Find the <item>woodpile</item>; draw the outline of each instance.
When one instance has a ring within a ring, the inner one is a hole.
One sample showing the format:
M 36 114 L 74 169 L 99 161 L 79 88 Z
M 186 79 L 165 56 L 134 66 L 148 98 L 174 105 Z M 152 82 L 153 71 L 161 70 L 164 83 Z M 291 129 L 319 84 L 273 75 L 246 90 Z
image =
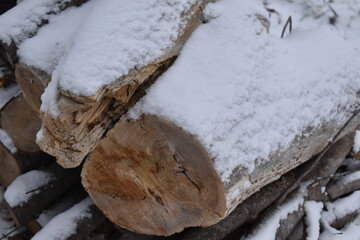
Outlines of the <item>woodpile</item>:
M 58 0 L 47 6 L 50 10 L 35 20 L 36 24 L 25 34 L 9 36 L 9 41 L 0 40 L 0 67 L 5 66 L 6 76 L 0 82 L 0 133 L 0 185 L 7 188 L 4 195 L 6 211 L 16 226 L 16 233 L 0 238 L 41 240 L 48 239 L 151 239 L 208 240 L 248 238 L 253 240 L 267 221 L 277 221 L 278 225 L 274 230 L 276 239 L 306 239 L 309 235 L 309 209 L 316 209 L 324 214 L 341 201 L 360 190 L 360 175 L 359 152 L 353 152 L 355 131 L 360 130 L 360 110 L 338 106 L 337 113 L 347 118 L 323 120 L 314 126 L 309 126 L 292 139 L 285 149 L 280 148 L 270 154 L 266 161 L 255 161 L 253 171 L 238 166 L 231 169 L 228 177 L 224 178 L 223 173 L 217 166 L 218 157 L 214 155 L 210 146 L 180 123 L 166 118 L 161 114 L 141 112 L 140 116 L 134 117 L 132 109 L 143 97 L 150 86 L 176 61 L 185 42 L 200 24 L 205 22 L 203 8 L 211 1 L 202 0 L 179 13 L 182 24 L 176 30 L 179 34 L 162 54 L 143 66 L 130 69 L 126 74 L 117 76 L 115 81 L 103 85 L 92 95 L 78 94 L 62 87 L 46 67 L 33 66 L 20 61 L 16 51 L 24 41 L 32 37 L 45 26 L 50 18 L 74 6 L 79 6 L 87 1 L 64 1 Z M 341 230 L 357 216 L 360 206 L 353 211 L 327 218 L 321 227 Z M 58 112 L 43 106 L 45 90 L 51 89 L 56 92 L 55 102 Z M 291 211 L 283 212 L 291 206 Z M 323 203 L 331 207 L 326 209 Z

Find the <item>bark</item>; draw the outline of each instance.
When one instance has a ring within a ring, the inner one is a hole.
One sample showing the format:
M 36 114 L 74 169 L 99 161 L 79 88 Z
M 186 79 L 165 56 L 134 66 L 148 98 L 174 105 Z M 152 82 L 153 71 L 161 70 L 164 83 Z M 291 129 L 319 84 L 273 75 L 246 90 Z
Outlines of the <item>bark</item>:
M 80 170 L 79 168 L 68 170 L 66 170 L 59 166 L 55 163 L 53 163 L 42 170 L 55 176 L 55 180 L 36 190 L 31 196 L 28 201 L 19 205 L 10 207 L 8 204 L 9 210 L 14 220 L 19 226 L 25 224 L 43 211 L 49 207 L 60 197 L 68 190 L 77 183 L 79 182 L 79 176 Z
M 190 35 L 203 20 L 202 9 L 210 0 L 202 0 L 193 4 L 190 10 L 181 15 L 185 22 L 183 26 L 179 26 L 179 36 L 175 39 L 172 47 L 168 48 L 164 54 L 149 65 L 136 69 L 131 69 L 127 75 L 121 76 L 114 82 L 104 86 L 93 96 L 85 97 L 60 89 L 58 104 L 61 114 L 58 116 L 53 116 L 51 112 L 44 113 L 42 130 L 43 129 L 44 137 L 39 143 L 42 149 L 58 159 L 58 163 L 64 167 L 74 167 L 78 166 L 87 154 L 93 150 L 105 133 L 127 110 L 132 105 L 144 94 L 144 90 L 162 73 L 171 65 L 180 51 L 183 45 Z
M 354 133 L 351 133 L 341 139 L 330 148 L 322 157 L 319 162 L 315 157 L 314 161 L 315 165 L 313 169 L 308 173 L 304 180 L 305 181 L 313 181 L 307 188 L 306 194 L 303 196 L 305 201 L 322 201 L 325 197 L 325 196 L 321 189 L 325 186 L 332 176 L 341 165 L 341 164 L 350 150 L 353 144 Z M 286 239 L 296 226 L 303 217 L 304 215 L 304 208 L 303 203 L 297 210 L 288 215 L 288 217 L 281 222 L 280 226 L 277 230 L 276 239 L 280 240 L 282 239 Z M 265 219 L 269 217 L 276 208 L 279 207 L 275 201 L 274 206 L 269 207 L 263 214 L 261 219 Z M 289 201 L 292 197 L 290 194 L 285 201 Z M 257 227 L 255 225 L 254 229 Z
M 10 185 L 13 180 L 17 177 L 26 172 L 41 166 L 45 166 L 53 158 L 43 152 L 33 153 L 27 153 L 19 152 L 11 153 L 4 145 L 0 143 L 0 184 L 6 187 Z
M 341 177 L 340 179 L 338 179 L 330 181 L 326 187 L 326 191 L 330 200 L 332 201 L 342 196 L 350 193 L 356 190 L 359 190 L 360 188 L 360 179 L 354 179 L 353 181 L 347 182 L 342 181 Z
M 154 116 L 145 116 L 136 120 L 121 119 L 117 124 L 107 135 L 93 152 L 89 161 L 85 163 L 82 174 L 82 182 L 97 206 L 102 210 L 109 219 L 119 225 L 141 233 L 160 235 L 169 235 L 191 226 L 208 226 L 214 224 L 229 215 L 237 205 L 250 196 L 260 188 L 277 179 L 286 172 L 299 165 L 318 153 L 326 147 L 330 138 L 336 135 L 340 128 L 334 126 L 335 122 L 314 132 L 312 136 L 293 143 L 293 147 L 272 157 L 267 163 L 258 165 L 253 173 L 240 175 L 235 172 L 230 183 L 222 182 L 212 164 L 212 160 L 204 147 L 192 136 L 173 124 Z M 340 137 L 354 130 L 359 121 L 358 116 L 341 131 Z M 122 216 L 133 215 L 131 219 Z M 106 188 L 101 186 L 106 181 Z M 127 186 L 127 190 L 123 190 L 123 186 Z M 139 210 L 138 204 L 142 206 Z
M 0 122 L 1 126 L 9 135 L 12 139 L 15 146 L 19 151 L 31 153 L 35 153 L 41 151 L 39 147 L 36 142 L 36 135 L 39 130 L 41 125 L 41 121 L 34 111 L 32 110 L 26 102 L 23 96 L 19 96 L 10 100 L 3 108 L 0 113 Z

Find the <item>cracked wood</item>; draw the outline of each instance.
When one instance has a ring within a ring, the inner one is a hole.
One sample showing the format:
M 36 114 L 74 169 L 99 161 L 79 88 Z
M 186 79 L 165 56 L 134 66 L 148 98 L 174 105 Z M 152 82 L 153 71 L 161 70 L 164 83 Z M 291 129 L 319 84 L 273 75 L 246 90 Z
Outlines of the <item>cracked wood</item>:
M 225 215 L 225 198 L 223 185 L 213 166 L 212 161 L 203 147 L 190 135 L 167 121 L 151 116 L 147 116 L 143 119 L 131 121 L 121 120 L 92 153 L 89 161 L 85 163 L 82 173 L 82 182 L 92 199 L 111 221 L 123 227 L 143 234 L 170 235 L 191 226 L 209 226 L 220 220 Z

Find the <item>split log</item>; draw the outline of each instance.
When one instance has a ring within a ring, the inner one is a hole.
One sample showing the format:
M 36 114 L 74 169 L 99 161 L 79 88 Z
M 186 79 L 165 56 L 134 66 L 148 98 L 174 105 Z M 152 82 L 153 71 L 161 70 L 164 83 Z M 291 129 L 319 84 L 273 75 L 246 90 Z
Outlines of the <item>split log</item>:
M 329 182 L 327 186 L 326 187 L 326 191 L 330 200 L 332 201 L 340 197 L 360 189 L 360 169 L 358 172 L 350 173 L 341 177 L 342 178 L 335 179 Z
M 36 170 L 27 173 L 18 177 L 7 189 L 4 196 L 11 214 L 17 225 L 24 225 L 43 211 L 49 207 L 62 195 L 74 185 L 79 182 L 79 176 L 80 170 L 79 168 L 68 170 L 64 169 L 55 163 L 53 163 L 40 171 Z M 18 187 L 21 186 L 33 186 L 29 185 L 28 181 L 40 181 L 33 184 L 37 185 L 32 189 L 28 189 L 28 187 Z M 38 177 L 42 180 L 37 180 Z
M 117 124 L 107 135 L 91 155 L 90 160 L 85 163 L 82 173 L 82 183 L 95 203 L 111 221 L 121 226 L 140 233 L 160 235 L 169 235 L 191 226 L 210 226 L 230 214 L 236 206 L 262 187 L 275 180 L 285 173 L 305 162 L 325 148 L 329 141 L 339 130 L 339 126 L 335 122 L 314 131 L 310 137 L 294 142 L 292 147 L 285 151 L 273 155 L 268 162 L 258 164 L 254 172 L 250 174 L 234 170 L 231 182 L 222 182 L 205 148 L 192 136 L 173 124 L 158 117 L 152 116 L 145 116 L 136 120 L 122 119 Z M 345 125 L 340 134 L 340 138 L 353 131 L 360 121 L 359 116 L 356 117 Z
M 14 179 L 22 174 L 39 167 L 44 166 L 50 161 L 51 157 L 45 153 L 40 151 L 40 152 L 31 154 L 25 153 L 18 151 L 14 153 L 10 152 L 4 145 L 0 143 L 0 184 L 6 187 L 9 186 Z
M 3 129 L 7 132 L 12 139 L 16 148 L 20 151 L 29 153 L 33 153 L 40 152 L 40 148 L 36 143 L 36 135 L 39 130 L 41 126 L 41 121 L 34 111 L 29 106 L 26 102 L 23 96 L 18 96 L 9 101 L 3 108 L 0 113 L 0 124 Z
M 40 231 L 31 239 L 36 240 L 41 240 L 43 239 L 54 240 L 58 239 L 69 240 L 83 239 L 87 236 L 101 224 L 105 219 L 104 215 L 97 208 L 91 201 L 88 197 L 82 201 L 66 211 L 58 215 L 53 219 Z M 70 229 L 68 224 L 64 224 L 64 222 L 68 223 L 71 222 Z
M 59 92 L 57 105 L 61 113 L 58 117 L 49 111 L 44 113 L 42 130 L 43 136 L 38 142 L 43 150 L 56 157 L 59 164 L 65 167 L 75 167 L 79 165 L 87 154 L 94 149 L 104 134 L 127 110 L 131 106 L 145 93 L 144 90 L 162 73 L 173 63 L 180 50 L 190 35 L 203 20 L 202 9 L 210 0 L 202 0 L 195 2 L 189 2 L 190 6 L 186 12 L 178 12 L 180 21 L 177 27 L 178 36 L 172 39 L 173 44 L 165 49 L 165 51 L 148 65 L 135 67 L 129 71 L 126 75 L 120 76 L 114 81 L 101 87 L 94 95 L 88 96 L 77 94 L 58 86 Z

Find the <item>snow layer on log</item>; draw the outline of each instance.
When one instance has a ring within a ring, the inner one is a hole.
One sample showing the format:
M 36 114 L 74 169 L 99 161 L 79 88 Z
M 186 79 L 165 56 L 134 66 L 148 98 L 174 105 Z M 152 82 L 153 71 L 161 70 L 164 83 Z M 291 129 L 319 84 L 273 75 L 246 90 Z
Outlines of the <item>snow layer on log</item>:
M 307 234 L 307 240 L 317 240 L 319 239 L 320 227 L 320 222 L 321 214 L 323 207 L 323 202 L 307 201 L 304 205 L 306 213 L 306 218 L 305 216 L 307 229 L 306 228 Z
M 8 134 L 7 132 L 0 128 L 0 141 L 11 153 L 15 153 L 17 150 L 17 149 L 14 144 L 12 139 L 11 138 Z
M 18 85 L 14 84 L 6 88 L 0 88 L 0 110 L 5 106 L 7 102 L 20 93 L 20 89 L 19 89 Z
M 341 198 L 333 202 L 329 202 L 325 204 L 327 209 L 327 211 L 322 212 L 322 219 L 330 224 L 336 220 L 341 218 L 347 215 L 357 211 L 360 210 L 360 191 L 355 191 L 350 195 L 344 198 Z
M 0 16 L 0 21 L 1 25 L 0 30 L 0 40 L 10 45 L 12 40 L 17 44 L 21 42 L 30 35 L 35 32 L 40 24 L 49 19 L 51 15 L 50 13 L 56 14 L 61 11 L 61 6 L 70 1 L 68 0 L 37 0 L 35 1 L 27 0 L 22 2 L 10 11 L 8 11 Z
M 357 96 L 360 86 L 359 53 L 330 26 L 324 26 L 311 30 L 298 31 L 295 27 L 291 36 L 282 39 L 266 33 L 255 14 L 265 14 L 261 1 L 251 2 L 232 0 L 224 0 L 206 7 L 205 13 L 210 22 L 199 27 L 186 44 L 174 66 L 165 73 L 150 89 L 145 97 L 130 111 L 130 116 L 135 118 L 144 113 L 158 115 L 176 124 L 197 137 L 207 149 L 215 161 L 215 167 L 223 181 L 228 181 L 234 169 L 246 169 L 250 174 L 259 163 L 266 161 L 271 154 L 287 149 L 292 141 L 299 137 L 305 137 L 314 129 L 335 119 L 339 122 L 345 122 L 351 112 L 359 103 Z
M 357 240 L 360 235 L 360 227 L 359 229 L 360 221 L 360 215 L 358 215 L 352 222 L 343 229 L 340 230 L 342 231 L 339 231 L 335 229 L 324 229 L 326 230 L 321 233 L 319 240 L 330 240 L 328 239 L 335 240 Z
M 90 198 L 87 198 L 75 205 L 66 211 L 60 214 L 55 217 L 40 231 L 31 239 L 34 240 L 61 240 L 66 239 L 70 236 L 76 233 L 76 226 L 77 228 L 76 222 L 82 218 L 91 217 L 91 213 L 89 213 L 89 209 L 93 204 Z
M 280 221 L 287 218 L 288 214 L 297 211 L 304 203 L 304 197 L 307 192 L 307 184 L 303 184 L 300 188 L 297 194 L 289 201 L 281 205 L 274 213 L 270 218 L 265 220 L 264 222 L 260 224 L 256 232 L 246 238 L 246 240 L 250 240 L 275 239 L 277 230 L 280 225 Z
M 46 71 L 50 76 L 58 64 L 60 59 L 64 54 L 66 49 L 69 45 L 69 43 L 74 35 L 79 29 L 87 15 L 91 10 L 95 1 L 91 1 L 79 7 L 72 7 L 56 15 L 50 19 L 48 24 L 39 29 L 37 33 L 34 37 L 27 39 L 21 44 L 19 45 L 18 54 L 20 58 L 20 61 L 28 65 Z
M 33 170 L 22 175 L 15 179 L 7 189 L 4 195 L 6 201 L 10 207 L 14 207 L 20 205 L 28 200 L 34 194 L 38 191 L 37 189 L 47 184 L 54 179 L 52 175 L 46 172 L 39 170 Z
M 182 24 L 186 19 L 181 14 L 187 11 L 197 0 L 185 0 L 165 1 L 161 0 L 151 1 L 143 0 L 139 1 L 125 0 L 121 1 L 115 0 L 103 0 L 96 2 L 92 12 L 88 16 L 86 23 L 82 26 L 81 30 L 77 35 L 66 55 L 59 65 L 53 76 L 53 81 L 58 83 L 61 90 L 67 92 L 71 95 L 90 96 L 94 95 L 105 85 L 113 82 L 133 69 L 140 68 L 156 61 L 161 61 L 165 59 L 158 59 L 174 44 L 174 40 L 181 34 Z M 52 92 L 48 95 L 46 90 L 44 95 L 43 102 L 50 102 L 54 95 Z M 52 109 L 56 114 L 56 106 Z

